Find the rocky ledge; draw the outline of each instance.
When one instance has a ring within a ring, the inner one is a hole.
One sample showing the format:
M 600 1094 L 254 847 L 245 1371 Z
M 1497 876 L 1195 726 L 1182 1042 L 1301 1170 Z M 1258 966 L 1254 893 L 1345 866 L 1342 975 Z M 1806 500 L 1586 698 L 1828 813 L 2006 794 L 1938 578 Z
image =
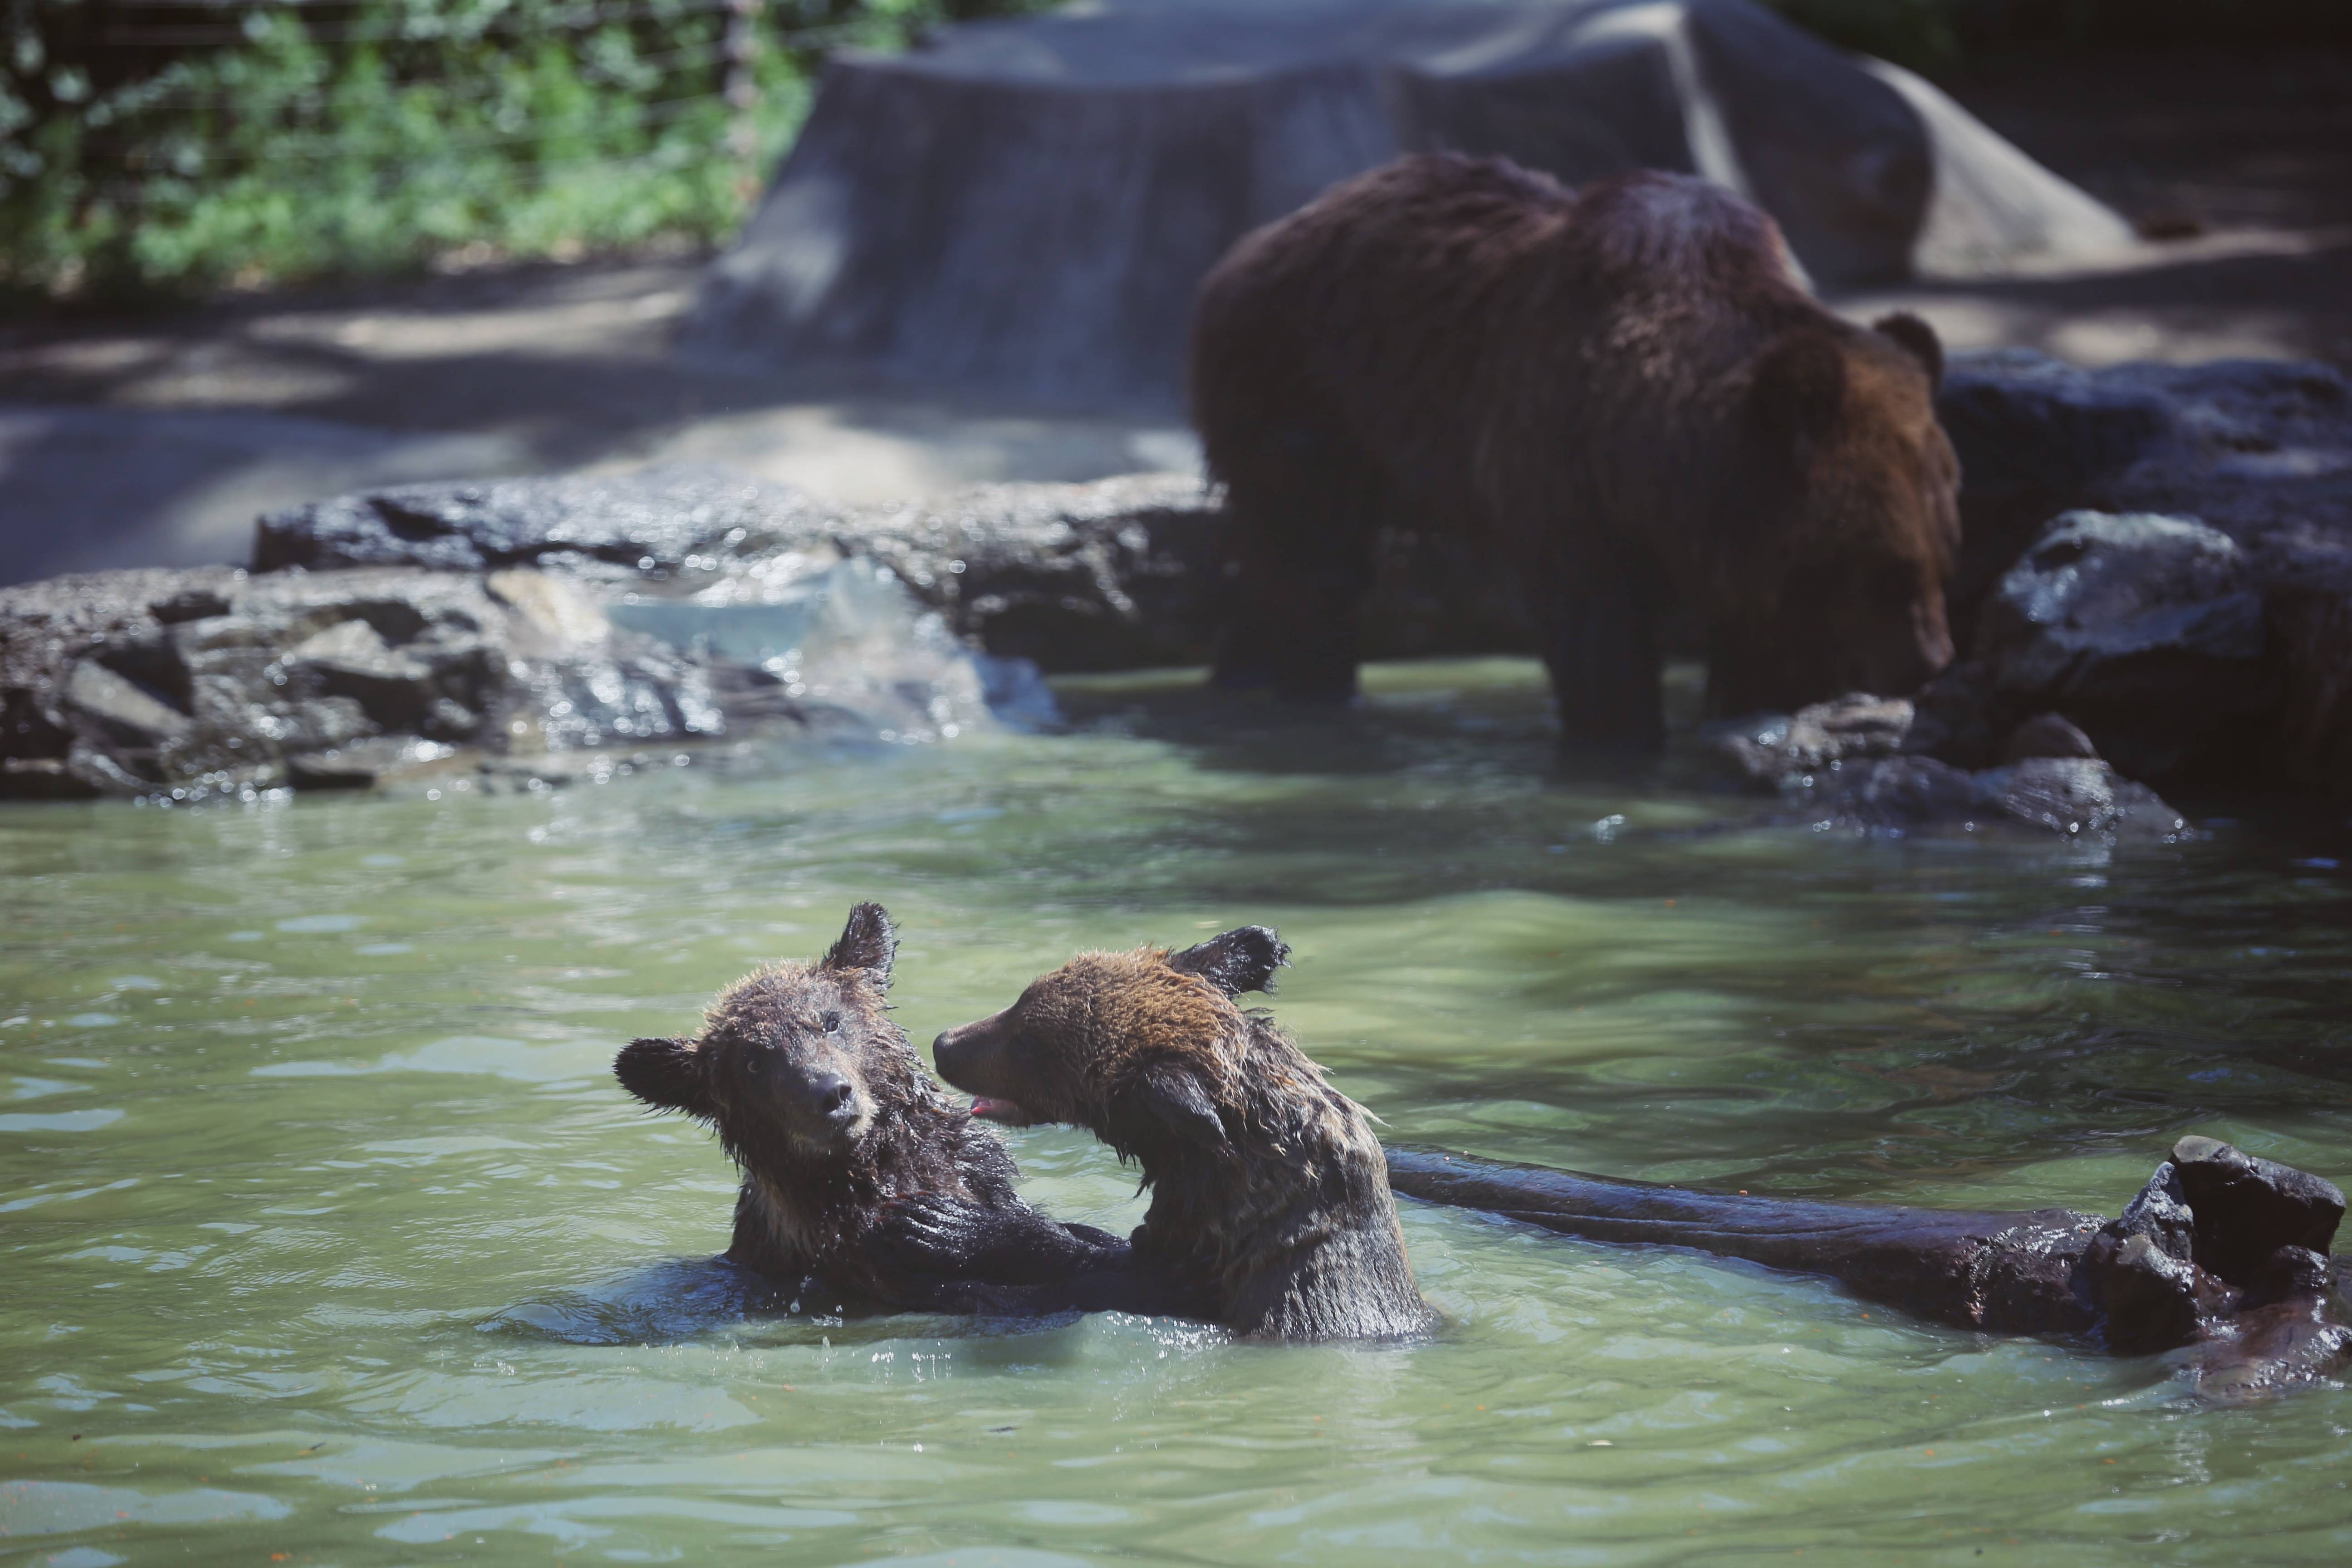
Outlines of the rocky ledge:
M 1958 358 L 1938 405 L 1964 463 L 1963 552 L 1951 601 L 1964 658 L 1919 697 L 1921 709 L 1951 732 L 1928 749 L 1963 766 L 1986 766 L 2009 729 L 2044 710 L 2063 713 L 2121 770 L 2159 784 L 2295 786 L 2338 798 L 2352 797 L 2352 382 L 2333 366 L 2309 363 L 2221 362 L 2186 366 L 2135 364 L 2086 372 L 2026 351 Z
M 1215 631 L 1224 521 L 1195 477 L 1142 474 L 1083 485 L 996 485 L 927 502 L 842 510 L 722 470 L 668 467 L 629 474 L 404 487 L 324 500 L 261 519 L 251 571 L 115 572 L 0 590 L 0 794 L 149 794 L 363 783 L 390 770 L 484 759 L 557 771 L 560 760 L 711 737 L 856 735 L 902 744 L 1052 712 L 1038 673 L 1201 662 Z M 2179 816 L 2150 790 L 2284 782 L 2352 795 L 2352 387 L 2326 365 L 2245 363 L 2078 370 L 2029 353 L 1956 358 L 1939 408 L 1965 462 L 1964 552 L 1951 599 L 1963 657 L 1923 692 L 1748 719 L 1712 736 L 1740 777 L 1832 819 L 1892 826 L 1943 819 L 2029 821 L 2062 833 L 2178 832 Z M 1523 650 L 1526 636 L 1504 580 L 1450 542 L 1389 539 L 1363 626 L 1369 657 Z
M 2296 786 L 2352 796 L 2352 383 L 2326 364 L 2242 362 L 2081 370 L 2029 352 L 1957 358 L 1938 409 L 1964 461 L 1963 552 L 1950 600 L 1962 658 L 1920 692 L 1895 699 L 1856 695 L 1791 715 L 1758 715 L 1713 731 L 1714 748 L 1740 777 L 1831 819 L 1876 825 L 1985 816 L 2040 823 L 2070 833 L 2170 834 L 2179 816 L 2146 785 L 2189 789 Z
M 713 607 L 763 601 L 814 567 L 858 558 L 882 563 L 954 633 L 996 658 L 1025 658 L 1056 673 L 1204 663 L 1216 630 L 1223 517 L 1213 494 L 1191 474 L 1145 473 L 1086 483 L 1011 483 L 982 486 L 929 500 L 833 510 L 793 490 L 710 469 L 674 465 L 615 478 L 575 477 L 404 487 L 331 499 L 262 517 L 254 551 L 254 570 L 398 565 L 474 573 L 524 566 L 561 575 L 602 594 L 637 591 Z M 1366 619 L 1368 658 L 1517 650 L 1528 646 L 1506 587 L 1450 541 L 1389 539 Z
M 415 485 L 328 500 L 262 517 L 257 527 L 253 570 L 404 566 L 477 574 L 522 567 L 562 577 L 602 596 L 638 593 L 660 601 L 722 610 L 792 596 L 808 574 L 856 559 L 880 563 L 955 634 L 1000 657 L 1029 658 L 1055 670 L 1129 668 L 1198 658 L 1210 633 L 1210 611 L 1202 597 L 1215 544 L 1216 508 L 1195 477 L 1150 473 L 1085 484 L 1007 484 L 981 487 L 933 501 L 845 510 L 824 508 L 799 491 L 709 468 L 668 465 L 624 476 L 525 479 L 474 484 Z
M 725 470 L 670 466 L 628 474 L 410 486 L 331 499 L 261 518 L 251 567 L 93 574 L 0 590 L 0 795 L 205 797 L 218 792 L 356 786 L 404 773 L 464 768 L 559 777 L 591 759 L 709 739 L 856 738 L 901 744 L 951 738 L 992 724 L 1049 721 L 1055 710 L 1039 673 L 1201 662 L 1213 636 L 1222 515 L 1195 477 L 1149 473 L 1084 484 L 989 485 L 929 501 L 841 510 Z M 1459 554 L 1399 542 L 1375 614 L 1388 655 L 1495 647 L 1497 593 Z
M 184 799 L 267 789 L 360 787 L 392 773 L 482 762 L 561 774 L 565 756 L 756 734 L 919 742 L 997 722 L 990 705 L 1034 710 L 1043 691 L 1031 672 L 974 657 L 871 563 L 849 563 L 801 580 L 801 598 L 768 607 L 772 640 L 783 650 L 711 648 L 707 639 L 667 640 L 630 626 L 631 605 L 601 599 L 563 577 L 520 566 L 478 573 L 373 567 L 255 574 L 233 568 L 129 571 L 74 576 L 0 591 L 0 790 L 16 796 L 158 795 Z

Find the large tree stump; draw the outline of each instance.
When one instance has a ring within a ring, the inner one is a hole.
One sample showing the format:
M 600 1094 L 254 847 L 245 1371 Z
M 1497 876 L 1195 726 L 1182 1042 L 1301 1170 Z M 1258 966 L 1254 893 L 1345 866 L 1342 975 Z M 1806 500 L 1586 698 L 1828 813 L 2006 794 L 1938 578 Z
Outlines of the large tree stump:
M 1828 286 L 2001 271 L 2030 259 L 2087 258 L 2134 243 L 2121 219 L 2035 164 L 1926 84 L 1891 66 L 1846 57 L 1745 0 L 1103 0 L 1085 12 L 943 28 L 929 47 L 900 57 L 846 52 L 831 62 L 802 137 L 736 246 L 713 266 L 680 341 L 689 352 L 934 386 L 974 387 L 1050 404 L 1171 404 L 1179 395 L 1193 287 L 1233 240 L 1343 178 L 1410 150 L 1505 154 L 1574 183 L 1636 166 L 1698 173 L 1747 194 L 1778 218 L 1804 268 Z

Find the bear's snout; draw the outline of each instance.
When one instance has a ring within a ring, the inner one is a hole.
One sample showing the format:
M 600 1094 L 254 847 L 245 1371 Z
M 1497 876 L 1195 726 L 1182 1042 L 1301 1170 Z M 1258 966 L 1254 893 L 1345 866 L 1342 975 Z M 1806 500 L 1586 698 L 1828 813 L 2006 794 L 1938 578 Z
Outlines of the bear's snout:
M 1027 1125 L 1032 1119 L 1016 1100 L 1003 1048 L 1013 1026 L 1008 1011 L 943 1031 L 934 1041 L 934 1063 L 940 1077 L 951 1085 L 974 1095 L 973 1115 L 1015 1126 Z
M 873 1104 L 853 1074 L 833 1061 L 798 1059 L 779 1051 L 765 1063 L 765 1089 L 770 1105 L 798 1144 L 819 1151 L 837 1149 L 851 1143 L 866 1131 L 873 1116 Z
M 812 1102 L 832 1123 L 844 1124 L 856 1118 L 856 1112 L 855 1087 L 845 1078 L 835 1074 L 825 1074 L 818 1077 L 810 1084 L 808 1091 Z

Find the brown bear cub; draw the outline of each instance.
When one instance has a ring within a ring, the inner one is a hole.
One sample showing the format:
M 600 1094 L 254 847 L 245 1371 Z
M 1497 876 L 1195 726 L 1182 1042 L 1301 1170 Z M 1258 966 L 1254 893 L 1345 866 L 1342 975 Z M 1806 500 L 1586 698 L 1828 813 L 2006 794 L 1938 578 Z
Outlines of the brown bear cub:
M 1942 350 L 1926 323 L 1897 314 L 1867 330 L 1841 321 L 1805 291 L 1771 219 L 1730 192 L 1687 175 L 1633 172 L 1575 191 L 1500 159 L 1411 156 L 1352 179 L 1237 243 L 1201 286 L 1191 356 L 1192 412 L 1212 475 L 1227 490 L 1233 590 L 1213 676 L 1223 686 L 1272 686 L 1293 696 L 1343 698 L 1354 691 L 1358 616 L 1381 529 L 1461 535 L 1509 570 L 1548 669 L 1565 739 L 1614 748 L 1653 750 L 1662 742 L 1661 624 L 1672 606 L 1689 605 L 1705 626 L 1711 710 L 1793 709 L 1854 690 L 1907 694 L 1950 659 L 1943 587 L 1958 546 L 1958 462 L 1934 412 Z
M 617 1055 L 614 1075 L 628 1091 L 656 1110 L 682 1111 L 712 1126 L 743 1173 L 728 1259 L 790 1285 L 808 1279 L 869 1302 L 923 1310 L 1037 1311 L 1116 1307 L 1148 1312 L 1164 1308 L 1154 1289 L 1133 1270 L 1128 1245 L 1101 1230 L 1054 1222 L 1014 1194 L 1015 1166 L 997 1138 L 937 1089 L 885 1005 L 898 936 L 882 907 L 865 902 L 854 908 L 840 939 L 814 967 L 783 962 L 733 984 L 708 1009 L 703 1029 L 692 1038 L 635 1040 Z M 964 1221 L 952 1251 L 927 1226 L 908 1245 L 913 1195 L 955 1204 Z
M 1149 947 L 1124 953 L 1087 952 L 1031 984 L 1011 1008 L 939 1036 L 934 1057 L 942 1077 L 978 1096 L 973 1114 L 1016 1124 L 1055 1121 L 1084 1126 L 1140 1168 L 1152 1205 L 1132 1240 L 1139 1266 L 1199 1292 L 1189 1310 L 1248 1334 L 1296 1340 L 1391 1336 L 1420 1332 L 1434 1321 L 1412 1279 L 1382 1155 L 1364 1110 L 1326 1084 L 1323 1073 L 1262 1011 L 1241 1009 L 1235 995 L 1265 990 L 1289 951 L 1268 928 L 1247 926 L 1179 953 Z

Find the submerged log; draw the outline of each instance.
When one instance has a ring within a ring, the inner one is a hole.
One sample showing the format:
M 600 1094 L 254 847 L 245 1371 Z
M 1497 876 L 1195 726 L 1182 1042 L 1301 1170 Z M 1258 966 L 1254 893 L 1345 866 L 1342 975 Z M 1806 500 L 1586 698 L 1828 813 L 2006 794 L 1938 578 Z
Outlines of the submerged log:
M 1396 1192 L 1430 1202 L 1476 1208 L 1588 1240 L 1678 1247 L 1838 1280 L 1860 1297 L 1952 1326 L 1996 1333 L 2085 1336 L 2123 1355 L 2195 1347 L 2189 1370 L 2208 1396 L 2239 1399 L 2326 1377 L 2352 1355 L 2352 1320 L 2336 1296 L 2329 1248 L 2345 1207 L 2343 1194 L 2327 1182 L 2204 1137 L 2181 1139 L 2139 1194 L 2112 1221 L 2070 1210 L 1968 1211 L 1751 1196 L 1615 1179 L 1438 1152 L 1389 1149 L 1390 1179 Z
M 2024 1212 L 1973 1212 L 1798 1200 L 1693 1190 L 1441 1153 L 1391 1148 L 1388 1152 L 1391 1185 L 1400 1193 L 1433 1202 L 1481 1209 L 1589 1240 L 1682 1247 L 1786 1270 L 1834 1277 L 1860 1295 L 1953 1326 L 1999 1332 L 2083 1331 L 2096 1321 L 2071 1287 L 2073 1268 L 2105 1222 L 2098 1217 L 2057 1208 Z

